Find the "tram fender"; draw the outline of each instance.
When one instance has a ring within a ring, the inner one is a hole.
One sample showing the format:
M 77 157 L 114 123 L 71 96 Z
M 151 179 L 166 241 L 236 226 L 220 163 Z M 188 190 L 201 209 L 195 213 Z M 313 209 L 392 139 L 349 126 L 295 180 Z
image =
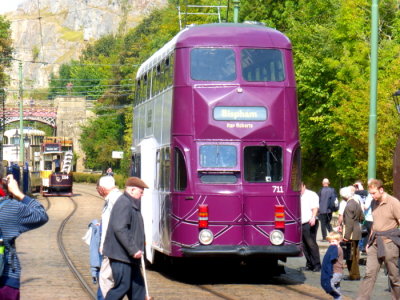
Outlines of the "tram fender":
M 230 257 L 228 256 L 237 257 L 243 257 L 256 256 L 284 258 L 287 257 L 296 257 L 301 255 L 301 250 L 300 245 L 288 245 L 276 246 L 272 245 L 266 246 L 245 246 L 241 245 L 237 246 L 215 245 L 200 245 L 202 246 L 190 247 L 182 247 L 181 251 L 185 257 Z

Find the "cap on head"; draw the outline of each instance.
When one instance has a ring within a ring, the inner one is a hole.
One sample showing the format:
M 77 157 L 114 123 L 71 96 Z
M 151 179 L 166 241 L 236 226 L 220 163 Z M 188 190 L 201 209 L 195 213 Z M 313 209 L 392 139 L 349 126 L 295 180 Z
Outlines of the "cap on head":
M 101 177 L 98 183 L 98 185 L 106 189 L 111 189 L 115 187 L 115 181 L 114 177 L 110 176 L 105 176 Z
M 144 189 L 145 188 L 149 188 L 140 178 L 136 177 L 129 177 L 126 181 L 126 182 L 125 186 L 127 187 L 131 186 L 132 187 L 136 187 Z
M 330 184 L 329 179 L 328 178 L 324 178 L 322 182 L 322 184 Z

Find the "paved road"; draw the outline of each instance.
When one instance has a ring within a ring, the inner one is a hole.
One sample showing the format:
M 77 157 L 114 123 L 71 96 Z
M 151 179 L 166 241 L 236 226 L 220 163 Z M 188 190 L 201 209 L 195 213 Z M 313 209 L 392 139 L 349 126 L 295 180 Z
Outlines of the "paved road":
M 175 274 L 173 269 L 162 271 L 148 270 L 150 294 L 157 300 L 190 299 L 206 300 L 213 299 L 286 299 L 331 299 L 320 287 L 320 273 L 304 272 L 298 270 L 306 264 L 303 257 L 289 259 L 284 263 L 286 274 L 278 278 L 270 278 L 262 276 L 266 267 L 260 266 L 250 271 L 239 268 L 231 269 L 200 265 L 190 272 L 204 274 L 200 279 L 184 273 Z M 90 298 L 83 290 L 63 261 L 56 242 L 56 235 L 61 222 L 72 211 L 72 203 L 66 198 L 51 198 L 51 204 L 49 210 L 50 222 L 39 229 L 24 234 L 16 241 L 23 268 L 22 276 L 21 300 L 35 300 L 80 299 L 85 300 Z M 78 211 L 67 224 L 65 230 L 64 243 L 75 264 L 90 284 L 89 260 L 88 247 L 81 239 L 86 231 L 88 223 L 93 219 L 100 217 L 103 200 L 96 197 L 95 185 L 75 184 L 74 188 L 75 198 L 78 203 Z M 390 294 L 386 291 L 387 285 L 387 277 L 381 272 L 372 299 L 390 299 Z M 345 299 L 354 299 L 358 290 L 359 282 L 342 281 L 342 289 Z M 321 243 L 321 259 L 328 243 Z M 97 286 L 91 285 L 94 291 Z M 364 273 L 363 265 L 360 272 Z M 46 201 L 42 200 L 46 207 Z

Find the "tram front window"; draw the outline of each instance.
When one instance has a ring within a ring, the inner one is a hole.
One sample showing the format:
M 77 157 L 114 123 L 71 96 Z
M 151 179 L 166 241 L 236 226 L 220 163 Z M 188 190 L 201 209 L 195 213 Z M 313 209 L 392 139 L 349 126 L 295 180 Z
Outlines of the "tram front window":
M 236 147 L 232 145 L 202 145 L 200 148 L 200 166 L 204 168 L 234 168 L 237 164 L 237 154 Z
M 214 48 L 196 48 L 191 51 L 190 58 L 190 63 L 191 77 L 193 80 L 206 81 L 232 81 L 236 79 L 236 75 L 235 54 L 232 49 Z
M 52 170 L 52 161 L 45 161 L 44 164 L 44 170 Z
M 200 146 L 199 150 L 200 158 L 199 164 L 201 168 L 205 168 L 210 170 L 205 170 L 200 172 L 199 176 L 202 183 L 209 184 L 232 184 L 237 182 L 237 176 L 233 171 L 237 166 L 237 147 L 233 145 L 217 145 L 204 145 Z
M 249 146 L 244 149 L 244 176 L 246 181 L 251 182 L 280 182 L 282 179 L 282 171 L 283 163 L 282 152 L 282 148 L 277 146 Z
M 283 81 L 285 78 L 284 67 L 283 63 L 282 54 L 280 50 L 274 49 L 245 49 L 241 51 L 241 57 L 242 75 L 244 80 L 251 82 L 276 82 Z

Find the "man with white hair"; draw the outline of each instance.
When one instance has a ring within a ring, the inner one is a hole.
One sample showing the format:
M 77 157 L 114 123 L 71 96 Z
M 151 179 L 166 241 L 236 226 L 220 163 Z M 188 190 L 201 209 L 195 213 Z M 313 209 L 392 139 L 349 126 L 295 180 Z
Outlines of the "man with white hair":
M 319 200 L 319 213 L 318 217 L 321 223 L 321 231 L 323 240 L 326 241 L 327 231 L 330 232 L 332 231 L 331 221 L 332 217 L 332 209 L 331 204 L 335 202 L 336 198 L 336 193 L 333 188 L 329 187 L 330 183 L 328 178 L 324 178 L 322 182 L 322 189 L 318 192 Z
M 113 207 L 116 202 L 122 193 L 115 185 L 115 180 L 113 176 L 104 176 L 100 178 L 97 186 L 97 190 L 100 196 L 101 196 L 105 199 L 105 203 L 103 208 L 101 222 L 102 229 L 101 232 L 100 248 L 100 253 L 103 254 L 103 247 L 105 239 L 111 213 Z M 101 265 L 99 277 L 99 286 L 101 290 L 103 297 L 105 297 L 108 291 L 112 288 L 114 283 L 110 263 L 108 257 L 104 256 Z
M 348 186 L 340 189 L 340 194 L 345 201 L 347 202 L 342 216 L 343 218 L 343 241 L 346 245 L 346 249 L 349 249 L 345 256 L 346 262 L 347 267 L 349 272 L 349 276 L 345 280 L 360 280 L 359 263 L 359 250 L 358 245 L 361 238 L 361 227 L 360 225 L 364 218 L 363 211 L 359 201 L 354 193 L 356 188 L 353 186 Z

